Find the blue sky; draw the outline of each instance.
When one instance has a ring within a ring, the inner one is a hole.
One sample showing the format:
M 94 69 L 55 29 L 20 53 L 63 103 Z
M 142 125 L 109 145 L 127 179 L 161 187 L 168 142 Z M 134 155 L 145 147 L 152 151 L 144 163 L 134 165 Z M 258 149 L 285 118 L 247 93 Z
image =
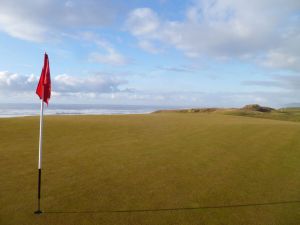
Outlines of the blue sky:
M 190 106 L 205 107 L 209 106 L 228 107 L 237 107 L 246 104 L 255 103 L 277 107 L 292 103 L 300 102 L 300 2 L 295 0 L 255 0 L 251 1 L 231 0 L 197 0 L 185 1 L 157 0 L 151 1 L 65 0 L 1 0 L 0 8 L 0 103 L 16 102 L 29 103 L 39 102 L 35 91 L 43 60 L 43 53 L 47 50 L 50 60 L 53 96 L 50 103 L 82 103 Z

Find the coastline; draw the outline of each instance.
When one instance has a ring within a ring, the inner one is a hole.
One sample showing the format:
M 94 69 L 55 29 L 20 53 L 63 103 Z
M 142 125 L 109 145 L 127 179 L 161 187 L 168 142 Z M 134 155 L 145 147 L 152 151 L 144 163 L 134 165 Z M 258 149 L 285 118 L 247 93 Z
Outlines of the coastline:
M 52 104 L 45 108 L 44 116 L 69 115 L 118 115 L 141 114 L 148 114 L 160 110 L 178 109 L 182 107 L 166 106 L 152 106 L 130 105 L 111 105 L 89 104 Z M 39 104 L 0 104 L 0 118 L 14 118 L 18 117 L 39 116 L 40 108 Z
M 43 115 L 45 116 L 91 116 L 112 115 L 139 115 L 150 114 L 156 111 L 149 111 L 147 112 L 134 112 L 120 113 L 114 112 L 116 113 L 57 113 L 51 114 L 47 113 Z M 23 114 L 21 115 L 0 115 L 0 119 L 8 118 L 12 118 L 29 117 L 36 117 L 40 115 L 38 114 Z

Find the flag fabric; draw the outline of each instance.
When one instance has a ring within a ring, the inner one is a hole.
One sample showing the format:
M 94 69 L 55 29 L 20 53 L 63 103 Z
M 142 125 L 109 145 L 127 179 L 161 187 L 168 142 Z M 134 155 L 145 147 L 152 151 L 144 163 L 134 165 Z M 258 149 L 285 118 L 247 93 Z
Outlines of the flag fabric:
M 40 79 L 38 85 L 36 89 L 36 93 L 48 106 L 48 102 L 51 96 L 51 85 L 50 72 L 50 68 L 48 56 L 45 52 L 44 61 L 44 65 L 41 74 Z

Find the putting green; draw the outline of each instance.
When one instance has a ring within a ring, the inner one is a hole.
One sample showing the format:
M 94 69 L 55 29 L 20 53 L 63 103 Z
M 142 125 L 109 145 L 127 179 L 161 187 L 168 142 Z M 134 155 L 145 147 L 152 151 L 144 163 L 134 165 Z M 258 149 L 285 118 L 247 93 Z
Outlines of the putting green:
M 45 213 L 38 215 L 33 214 L 36 208 L 39 117 L 9 118 L 0 119 L 0 225 L 21 224 L 77 224 L 148 224 L 263 224 L 284 224 L 288 225 L 299 224 L 300 218 L 300 123 L 284 121 L 217 114 L 195 113 L 159 113 L 146 115 L 84 116 L 45 116 L 44 133 L 42 191 L 42 208 Z

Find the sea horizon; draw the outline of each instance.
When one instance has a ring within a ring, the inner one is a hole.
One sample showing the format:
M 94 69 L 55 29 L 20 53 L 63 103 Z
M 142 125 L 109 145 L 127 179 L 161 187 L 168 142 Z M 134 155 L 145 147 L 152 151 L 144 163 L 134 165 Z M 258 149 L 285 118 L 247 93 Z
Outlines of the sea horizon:
M 45 103 L 44 110 L 44 115 L 102 115 L 135 114 L 146 114 L 151 113 L 158 110 L 171 109 L 178 109 L 185 108 L 187 107 L 173 106 L 149 105 L 124 105 L 94 104 L 49 104 L 48 107 Z M 40 114 L 40 104 L 36 103 L 0 103 L 0 118 L 20 117 L 31 116 L 36 116 Z

